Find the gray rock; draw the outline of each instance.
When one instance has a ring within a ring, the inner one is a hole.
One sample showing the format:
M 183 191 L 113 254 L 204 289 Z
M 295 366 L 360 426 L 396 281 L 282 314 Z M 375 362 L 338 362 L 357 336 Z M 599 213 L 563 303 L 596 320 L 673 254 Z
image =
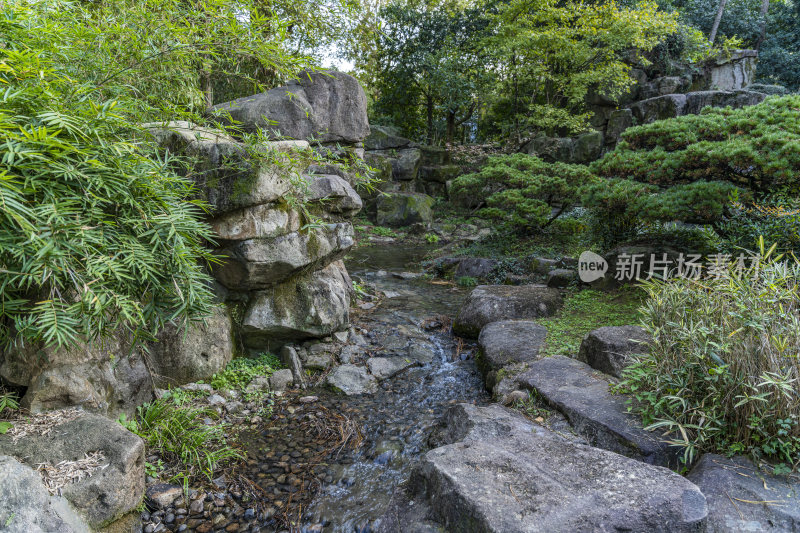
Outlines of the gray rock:
M 484 374 L 492 371 L 496 371 L 510 364 L 534 361 L 540 358 L 540 350 L 544 345 L 547 333 L 547 329 L 533 321 L 527 320 L 504 320 L 486 324 L 481 330 L 478 338 L 478 342 L 481 353 L 481 366 Z
M 397 227 L 406 226 L 416 223 L 430 224 L 433 219 L 432 207 L 435 200 L 427 195 L 419 193 L 392 193 L 378 197 L 376 204 L 377 209 L 376 220 L 377 224 L 382 226 Z
M 534 390 L 550 405 L 565 415 L 576 432 L 584 437 L 594 446 L 618 453 L 647 463 L 665 466 L 676 465 L 680 453 L 678 449 L 669 445 L 656 433 L 644 431 L 639 418 L 627 412 L 627 397 L 610 394 L 609 383 L 587 365 L 576 360 L 560 356 L 553 356 L 531 363 L 528 371 L 517 377 L 517 382 L 524 387 Z
M 170 323 L 158 333 L 156 341 L 149 343 L 151 369 L 157 386 L 163 388 L 169 385 L 180 385 L 206 379 L 225 368 L 233 357 L 232 322 L 227 308 L 220 306 L 213 309 L 211 316 L 202 323 L 194 323 L 185 328 L 179 328 Z
M 607 123 L 605 137 L 604 136 L 606 144 L 616 144 L 621 137 L 624 131 L 633 125 L 633 115 L 631 109 L 620 109 L 612 112 Z
M 362 348 L 357 345 L 345 345 L 341 350 L 339 356 L 339 361 L 343 364 L 348 364 L 354 361 L 360 354 L 364 352 L 363 348 Z
M 213 392 L 213 388 L 210 384 L 200 383 L 190 383 L 183 386 L 182 388 L 189 391 L 199 391 L 204 393 L 209 394 Z
M 370 125 L 370 135 L 364 141 L 364 148 L 369 151 L 372 150 L 380 150 L 404 148 L 412 144 L 412 140 L 402 137 L 394 127 Z
M 294 150 L 306 150 L 310 147 L 306 141 L 280 141 L 264 144 L 263 148 L 270 154 L 255 164 L 243 145 L 221 132 L 202 128 L 187 122 L 178 121 L 161 124 L 145 124 L 158 144 L 166 151 L 195 161 L 191 174 L 199 198 L 209 202 L 213 214 L 217 215 L 243 208 L 274 202 L 284 196 L 291 188 L 291 182 L 298 180 L 304 169 L 285 154 Z
M 766 98 L 766 94 L 750 91 L 739 90 L 737 91 L 701 91 L 688 93 L 685 111 L 686 114 L 699 114 L 704 107 L 727 107 L 740 108 L 757 104 L 762 102 Z
M 458 335 L 475 339 L 486 324 L 502 320 L 519 319 L 530 319 L 551 316 L 560 308 L 563 302 L 562 296 L 558 290 L 538 285 L 507 286 L 503 285 L 482 285 L 474 289 L 459 312 L 453 324 L 453 331 Z
M 305 367 L 310 370 L 323 371 L 328 369 L 333 364 L 332 355 L 329 353 L 309 353 L 305 362 Z
M 405 349 L 405 355 L 408 360 L 422 365 L 427 364 L 432 362 L 435 356 L 436 348 L 434 345 L 428 342 L 413 339 Z
M 325 213 L 333 213 L 341 216 L 352 217 L 362 209 L 362 201 L 360 197 L 348 182 L 342 178 L 336 175 L 315 175 L 310 183 L 309 188 L 308 200 L 319 203 Z
M 349 222 L 323 225 L 271 239 L 253 239 L 242 241 L 236 241 L 215 251 L 223 263 L 212 266 L 212 273 L 217 280 L 228 289 L 248 291 L 264 289 L 274 285 L 303 270 L 309 270 L 326 265 L 340 258 L 355 244 L 353 227 Z
M 470 277 L 478 279 L 484 279 L 491 275 L 493 271 L 500 262 L 496 260 L 480 258 L 467 257 L 459 261 L 454 274 L 456 278 L 465 277 Z
M 420 167 L 418 177 L 419 181 L 424 182 L 431 182 L 441 184 L 445 184 L 449 181 L 458 177 L 461 172 L 461 167 L 457 165 L 442 165 L 438 166 L 424 166 Z
M 544 531 L 602 531 L 695 532 L 704 530 L 707 514 L 705 498 L 692 483 L 667 469 L 638 462 L 613 453 L 568 441 L 544 428 L 531 423 L 517 413 L 496 405 L 485 407 L 463 404 L 452 407 L 447 414 L 449 424 L 441 433 L 453 442 L 427 452 L 412 475 L 410 484 L 414 495 L 430 505 L 432 516 L 448 531 L 515 533 L 530 533 Z
M 421 153 L 419 148 L 414 147 L 395 150 L 377 150 L 369 152 L 370 156 L 369 161 L 374 160 L 379 157 L 386 158 L 391 166 L 391 181 L 408 182 L 416 180 L 420 166 L 421 158 Z
M 576 271 L 571 269 L 556 269 L 548 272 L 547 286 L 553 288 L 565 288 L 576 281 L 578 279 Z
M 540 136 L 535 138 L 523 147 L 523 151 L 531 155 L 534 155 L 547 162 L 572 162 L 574 158 L 575 141 L 570 138 L 561 138 Z
M 687 96 L 683 94 L 671 94 L 669 95 L 659 96 L 640 101 L 635 103 L 630 106 L 633 115 L 639 124 L 646 124 L 658 120 L 677 117 L 685 114 L 685 109 L 687 100 Z
M 573 160 L 577 163 L 589 163 L 601 157 L 603 148 L 604 140 L 602 132 L 595 131 L 579 135 L 574 143 L 574 151 Z
M 371 374 L 381 381 L 391 377 L 411 367 L 416 365 L 416 363 L 406 358 L 398 356 L 392 357 L 375 357 L 367 359 L 367 365 Z
M 786 87 L 779 85 L 771 84 L 753 83 L 744 88 L 747 90 L 760 93 L 768 95 L 783 95 L 790 94 L 790 92 Z
M 257 376 L 252 378 L 246 387 L 244 392 L 251 394 L 264 391 L 270 391 L 270 382 L 268 377 L 262 376 Z
M 16 349 L 9 349 L 0 360 L 0 377 L 15 385 L 27 387 L 21 403 L 33 413 L 73 406 L 81 406 L 85 409 L 115 417 L 120 413 L 133 414 L 137 406 L 154 398 L 153 380 L 144 359 L 141 349 L 134 349 L 129 335 L 121 330 L 117 335 L 69 348 L 43 348 L 39 345 L 29 345 Z
M 758 52 L 755 50 L 735 50 L 722 53 L 720 53 L 718 57 L 711 61 L 709 76 L 711 88 L 726 90 L 734 90 L 741 89 L 751 83 L 755 77 L 756 73 L 756 65 L 758 58 Z
M 275 88 L 269 91 L 214 106 L 211 111 L 224 120 L 228 113 L 246 132 L 260 129 L 274 138 L 285 138 L 305 140 L 312 138 L 323 143 L 343 142 L 352 143 L 363 141 L 370 133 L 367 115 L 367 102 L 365 94 L 358 81 L 351 76 L 337 71 L 302 72 L 298 79 L 285 86 Z
M 171 506 L 179 498 L 183 497 L 183 488 L 177 485 L 164 483 L 157 483 L 147 487 L 145 494 L 148 507 L 152 510 L 166 509 Z
M 0 455 L 0 523 L 4 532 L 11 533 L 89 533 L 90 528 L 70 507 L 64 498 L 57 496 L 50 496 L 37 473 L 31 468 L 22 464 L 10 456 Z
M 704 454 L 688 475 L 688 479 L 698 486 L 707 499 L 709 511 L 709 533 L 726 533 L 776 531 L 800 531 L 800 484 L 795 477 L 775 476 L 759 470 L 749 459 L 739 456 L 728 458 L 713 454 Z
M 45 435 L 32 434 L 19 438 L 15 443 L 9 435 L 0 435 L 0 454 L 13 454 L 24 463 L 33 466 L 43 463 L 55 465 L 63 461 L 76 461 L 85 458 L 87 453 L 100 451 L 105 458 L 106 466 L 91 476 L 65 486 L 62 491 L 63 495 L 92 528 L 101 528 L 136 508 L 143 499 L 145 488 L 144 464 L 145 460 L 145 446 L 140 438 L 122 427 L 118 422 L 90 413 L 83 413 L 75 419 L 61 423 Z
M 551 271 L 557 268 L 558 260 L 545 258 L 534 257 L 530 259 L 530 271 L 537 274 L 546 275 Z
M 642 327 L 633 325 L 613 326 L 599 328 L 588 333 L 584 338 L 581 343 L 577 359 L 602 372 L 620 378 L 622 370 L 625 366 L 627 356 L 634 353 L 642 353 L 646 351 L 651 338 Z
M 304 389 L 306 385 L 305 382 L 302 363 L 295 349 L 289 346 L 283 346 L 281 349 L 280 355 L 282 363 L 291 371 L 295 386 Z
M 217 217 L 210 221 L 212 228 L 221 240 L 231 240 L 238 241 L 254 239 L 265 239 L 274 238 L 296 232 L 302 227 L 300 213 L 284 204 L 264 204 L 235 210 Z
M 218 394 L 213 394 L 207 398 L 208 404 L 212 406 L 224 406 L 227 402 L 226 398 Z
M 368 373 L 365 367 L 353 365 L 341 365 L 333 370 L 326 378 L 326 384 L 338 391 L 342 392 L 348 396 L 375 392 L 377 389 L 377 382 L 376 378 Z
M 290 369 L 281 369 L 274 372 L 269 379 L 271 391 L 285 391 L 292 385 L 294 378 Z

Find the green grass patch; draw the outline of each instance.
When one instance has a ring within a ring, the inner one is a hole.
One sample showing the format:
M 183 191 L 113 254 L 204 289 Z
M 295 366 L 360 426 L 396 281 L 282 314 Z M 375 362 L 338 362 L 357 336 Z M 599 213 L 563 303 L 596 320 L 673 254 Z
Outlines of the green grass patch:
M 219 416 L 215 410 L 210 407 L 200 407 L 179 403 L 172 395 L 168 394 L 163 397 L 138 407 L 136 416 L 129 421 L 123 414 L 119 420 L 121 424 L 144 440 L 148 448 L 148 453 L 155 452 L 166 461 L 169 466 L 151 465 L 151 472 L 160 471 L 169 481 L 181 481 L 185 485 L 203 477 L 210 480 L 219 467 L 233 460 L 243 458 L 242 453 L 233 446 L 226 434 L 227 425 L 219 421 Z M 206 420 L 211 420 L 212 424 L 207 424 Z
M 537 320 L 537 322 L 546 327 L 548 331 L 544 356 L 563 355 L 567 356 L 577 354 L 582 339 L 589 332 L 602 326 L 618 326 L 640 323 L 640 309 L 646 297 L 645 291 L 637 287 L 625 287 L 615 292 L 605 292 L 589 289 L 569 293 L 565 300 L 563 308 L 555 316 Z

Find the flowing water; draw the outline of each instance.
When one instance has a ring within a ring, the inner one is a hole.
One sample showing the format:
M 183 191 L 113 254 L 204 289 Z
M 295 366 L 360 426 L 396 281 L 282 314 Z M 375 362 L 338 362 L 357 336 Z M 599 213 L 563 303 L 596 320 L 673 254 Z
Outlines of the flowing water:
M 383 514 L 395 488 L 408 479 L 414 460 L 427 449 L 426 442 L 435 425 L 449 405 L 460 402 L 483 402 L 488 400 L 473 359 L 462 352 L 447 330 L 426 331 L 422 326 L 424 319 L 436 316 L 454 317 L 468 292 L 449 285 L 434 284 L 421 279 L 403 279 L 394 275 L 412 270 L 430 248 L 384 245 L 359 248 L 345 260 L 352 277 L 388 295 L 377 308 L 358 317 L 355 324 L 369 332 L 384 348 L 371 355 L 380 356 L 401 347 L 432 352 L 432 362 L 421 367 L 415 367 L 383 382 L 377 394 L 338 398 L 341 408 L 359 413 L 364 440 L 360 447 L 331 466 L 330 482 L 324 484 L 306 514 L 307 524 L 322 524 L 325 532 L 371 531 L 374 521 Z
M 321 387 L 304 392 L 319 398 L 312 403 L 280 404 L 264 429 L 251 437 L 248 447 L 250 476 L 263 490 L 263 499 L 271 506 L 265 517 L 286 508 L 283 525 L 267 520 L 263 530 L 283 529 L 288 520 L 294 530 L 352 533 L 374 531 L 396 488 L 408 480 L 416 458 L 426 451 L 428 438 L 448 406 L 461 402 L 484 402 L 489 400 L 471 354 L 472 347 L 459 345 L 449 332 L 447 317 L 454 317 L 467 295 L 466 290 L 408 275 L 431 248 L 427 246 L 412 247 L 391 244 L 359 248 L 345 260 L 353 280 L 384 296 L 380 304 L 371 309 L 354 311 L 351 321 L 365 338 L 356 361 L 361 364 L 370 357 L 410 354 L 430 362 L 412 368 L 381 382 L 376 393 L 349 397 L 333 393 Z M 360 427 L 363 439 L 358 447 L 337 449 L 333 454 L 317 435 L 314 424 L 332 412 L 351 420 Z M 312 470 L 302 470 L 302 464 L 315 465 Z

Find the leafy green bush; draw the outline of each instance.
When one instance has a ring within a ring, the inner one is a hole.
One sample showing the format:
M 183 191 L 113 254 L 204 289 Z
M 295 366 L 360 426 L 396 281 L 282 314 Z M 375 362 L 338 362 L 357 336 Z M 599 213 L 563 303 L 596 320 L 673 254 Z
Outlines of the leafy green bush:
M 470 288 L 474 287 L 478 285 L 478 281 L 476 278 L 468 276 L 463 276 L 456 279 L 456 284 L 460 287 L 466 288 Z
M 192 480 L 202 475 L 210 480 L 217 468 L 231 460 L 241 458 L 242 454 L 230 445 L 225 433 L 226 426 L 218 421 L 219 415 L 211 407 L 194 407 L 177 403 L 171 396 L 167 395 L 161 398 L 138 407 L 136 419 L 128 420 L 123 416 L 120 421 L 126 428 L 143 438 L 150 451 L 154 451 L 174 466 L 170 472 L 178 479 Z M 205 419 L 211 420 L 212 424 L 206 424 Z
M 515 154 L 489 157 L 487 164 L 479 172 L 461 176 L 454 180 L 451 194 L 455 196 L 483 199 L 487 206 L 478 215 L 504 221 L 516 228 L 528 231 L 534 231 L 547 227 L 562 213 L 572 207 L 579 199 L 579 188 L 597 179 L 585 166 L 562 163 L 545 163 L 533 155 Z
M 651 429 L 667 430 L 675 436 L 675 443 L 685 447 L 684 460 L 690 464 L 701 452 L 746 453 L 795 466 L 800 460 L 800 395 L 797 388 L 800 370 L 797 354 L 800 349 L 800 263 L 774 261 L 769 251 L 762 251 L 763 258 L 739 268 L 737 261 L 704 280 L 677 278 L 667 282 L 649 282 L 644 285 L 650 297 L 643 309 L 643 321 L 654 340 L 649 354 L 635 356 L 624 374 L 620 389 L 632 393 L 637 401 L 631 405 Z
M 200 221 L 204 206 L 189 200 L 193 185 L 168 170 L 166 163 L 151 157 L 125 139 L 133 126 L 119 114 L 114 102 L 96 103 L 97 94 L 77 85 L 34 51 L 0 47 L 0 85 L 7 87 L 0 110 L 0 140 L 4 149 L 0 165 L 0 272 L 0 346 L 16 341 L 39 342 L 62 345 L 94 338 L 125 327 L 146 336 L 168 320 L 191 318 L 208 313 L 212 299 L 202 261 L 212 259 L 203 244 L 213 236 L 209 227 Z
M 752 250 L 760 238 L 777 245 L 776 250 L 781 253 L 800 252 L 800 210 L 792 208 L 784 208 L 784 203 L 777 199 L 768 199 L 764 202 L 747 206 L 738 202 L 733 203 L 730 215 L 722 222 L 717 225 L 717 230 L 724 239 L 722 243 L 723 249 L 729 252 L 737 252 L 742 249 Z
M 739 109 L 723 108 L 706 108 L 698 115 L 690 115 L 630 128 L 623 133 L 623 140 L 614 150 L 592 165 L 592 170 L 602 177 L 626 178 L 663 187 L 699 181 L 724 181 L 745 187 L 756 193 L 773 192 L 781 188 L 795 195 L 800 189 L 800 183 L 796 169 L 800 167 L 800 96 L 794 95 L 777 98 L 771 98 L 760 104 Z
M 213 376 L 210 381 L 211 386 L 215 389 L 220 390 L 235 390 L 243 392 L 252 379 L 259 376 L 269 377 L 275 370 L 282 368 L 280 361 L 275 355 L 267 353 L 261 355 L 256 358 L 241 357 L 233 360 L 227 365 L 225 369 Z

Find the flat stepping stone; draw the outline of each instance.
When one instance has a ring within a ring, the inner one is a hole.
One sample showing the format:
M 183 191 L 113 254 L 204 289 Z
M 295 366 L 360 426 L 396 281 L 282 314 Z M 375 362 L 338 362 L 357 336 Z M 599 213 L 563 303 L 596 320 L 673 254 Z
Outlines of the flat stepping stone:
M 349 396 L 368 393 L 374 393 L 377 389 L 377 379 L 368 373 L 366 367 L 349 364 L 345 364 L 334 368 L 326 378 L 326 384 L 331 387 Z
M 550 316 L 559 310 L 564 302 L 560 290 L 540 285 L 522 285 L 518 286 L 500 285 L 482 285 L 474 289 L 459 312 L 453 324 L 453 332 L 458 335 L 470 338 L 477 338 L 482 328 L 489 323 L 512 319 L 531 319 Z
M 705 531 L 707 509 L 704 496 L 692 482 L 665 468 L 649 465 L 608 451 L 570 442 L 542 427 L 532 424 L 519 414 L 495 404 L 487 407 L 459 404 L 448 411 L 442 436 L 460 439 L 427 452 L 411 476 L 410 487 L 414 497 L 424 497 L 432 515 L 446 531 L 521 533 L 566 531 L 585 532 L 690 532 Z
M 800 477 L 793 475 L 788 477 L 770 475 L 758 470 L 749 459 L 739 456 L 728 458 L 713 454 L 704 454 L 689 474 L 688 479 L 697 485 L 706 496 L 709 510 L 709 531 L 716 533 L 732 533 L 756 531 L 800 531 Z
M 392 357 L 375 357 L 367 360 L 367 365 L 371 374 L 379 380 L 387 379 L 396 375 L 410 367 L 417 366 L 417 363 L 407 358 L 400 356 Z
M 609 389 L 609 383 L 603 375 L 582 362 L 562 356 L 553 356 L 531 363 L 528 371 L 517 377 L 517 381 L 521 386 L 537 391 L 546 402 L 566 416 L 575 431 L 586 438 L 591 445 L 608 450 L 651 464 L 666 466 L 677 465 L 681 450 L 664 442 L 658 433 L 645 431 L 642 427 L 640 419 L 627 411 L 627 397 L 620 395 L 612 395 Z
M 491 323 L 484 326 L 479 335 L 478 342 L 482 357 L 482 365 L 487 370 L 498 370 L 510 364 L 534 361 L 540 359 L 540 350 L 544 344 L 547 333 L 547 329 L 533 321 L 527 320 L 505 320 Z

